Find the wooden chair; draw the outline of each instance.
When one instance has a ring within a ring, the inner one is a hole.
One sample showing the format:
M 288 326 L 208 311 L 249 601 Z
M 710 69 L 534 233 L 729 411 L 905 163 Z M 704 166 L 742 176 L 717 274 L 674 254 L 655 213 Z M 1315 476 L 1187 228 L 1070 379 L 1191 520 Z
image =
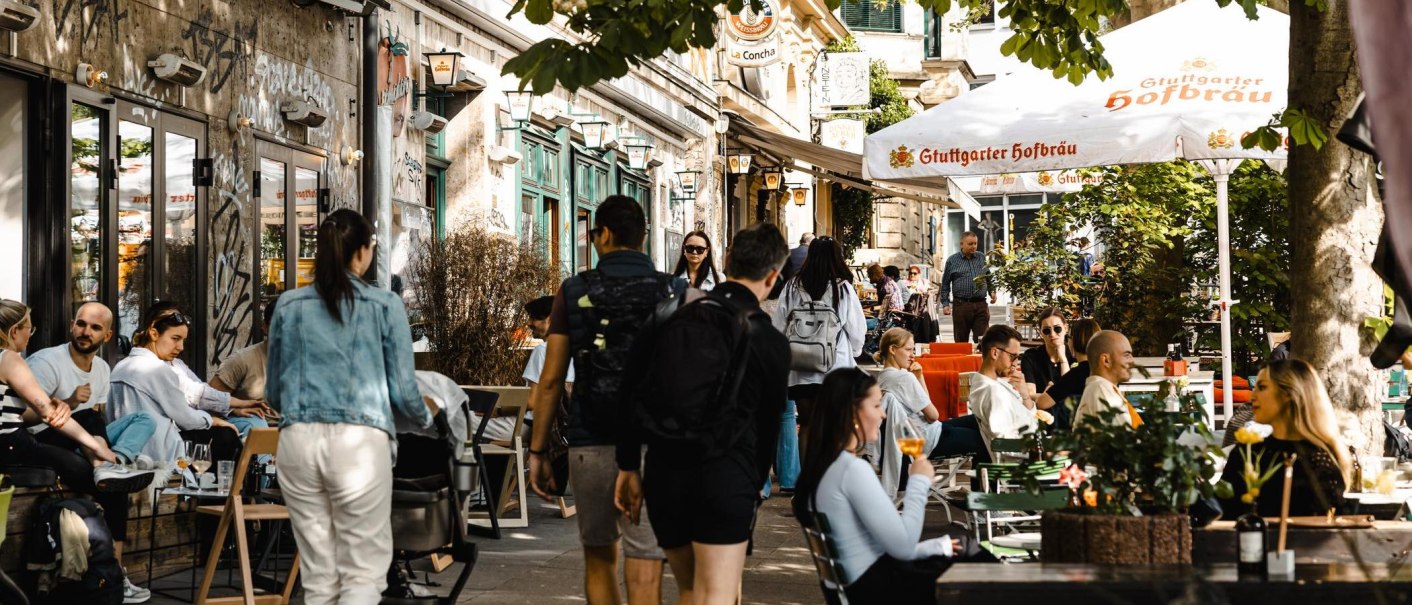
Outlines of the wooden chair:
M 814 524 L 801 523 L 812 559 L 818 572 L 820 586 L 825 602 L 831 605 L 848 605 L 848 600 L 844 591 L 846 584 L 843 580 L 843 571 L 837 550 L 830 537 L 830 528 L 826 514 L 813 512 Z
M 474 390 L 492 392 L 498 395 L 491 412 L 483 418 L 483 425 L 493 417 L 513 417 L 515 421 L 511 438 L 507 440 L 487 440 L 483 443 L 476 443 L 481 459 L 490 456 L 507 457 L 509 464 L 497 499 L 491 500 L 491 513 L 495 518 L 490 525 L 498 532 L 498 528 L 522 528 L 528 526 L 528 502 L 524 478 L 525 470 L 525 448 L 522 437 L 522 432 L 524 417 L 529 405 L 530 387 L 520 386 L 475 386 Z M 504 512 L 510 508 L 512 495 L 518 495 L 518 517 L 504 517 Z M 470 523 L 485 526 L 478 522 L 492 520 L 475 518 Z
M 195 511 L 200 515 L 219 516 L 220 520 L 204 570 L 204 574 L 196 600 L 197 605 L 228 603 L 241 603 L 245 605 L 256 605 L 270 603 L 288 604 L 298 575 L 300 558 L 296 551 L 281 595 L 254 595 L 246 522 L 254 521 L 289 521 L 289 511 L 283 504 L 246 504 L 241 494 L 252 460 L 256 455 L 273 455 L 277 453 L 279 432 L 274 427 L 250 430 L 236 465 L 229 495 L 225 504 L 198 506 Z M 214 598 L 208 597 L 227 534 L 233 524 L 242 583 L 242 596 Z

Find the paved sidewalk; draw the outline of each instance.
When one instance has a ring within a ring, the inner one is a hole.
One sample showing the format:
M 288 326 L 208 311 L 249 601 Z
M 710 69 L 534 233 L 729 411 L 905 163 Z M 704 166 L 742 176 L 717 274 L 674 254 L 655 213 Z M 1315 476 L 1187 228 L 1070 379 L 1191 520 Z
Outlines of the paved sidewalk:
M 579 546 L 575 519 L 559 519 L 558 509 L 532 496 L 529 528 L 504 530 L 502 539 L 476 538 L 481 556 L 460 602 L 479 605 L 584 602 L 582 587 L 583 560 Z M 813 565 L 799 527 L 792 516 L 788 516 L 789 499 L 776 495 L 764 503 L 756 526 L 754 554 L 748 559 L 744 579 L 742 603 L 780 605 L 821 603 L 822 599 Z M 933 537 L 947 532 L 946 516 L 934 507 L 929 509 L 923 537 Z M 663 603 L 676 602 L 676 588 L 668 570 L 664 583 Z M 158 580 L 164 585 L 173 582 L 185 587 L 186 575 Z M 182 602 L 163 598 L 154 598 L 150 603 L 163 605 Z M 449 587 L 450 573 L 440 577 Z

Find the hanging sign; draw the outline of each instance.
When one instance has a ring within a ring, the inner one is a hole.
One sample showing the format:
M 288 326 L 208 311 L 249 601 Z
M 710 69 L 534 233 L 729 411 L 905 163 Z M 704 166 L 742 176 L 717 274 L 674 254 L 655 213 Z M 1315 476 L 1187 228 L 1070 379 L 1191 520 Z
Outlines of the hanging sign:
M 745 42 L 734 40 L 729 41 L 727 57 L 729 63 L 735 65 L 743 67 L 762 67 L 776 63 L 780 60 L 780 45 L 777 37 L 773 37 L 759 42 Z
M 840 106 L 864 106 L 870 104 L 869 75 L 870 63 L 867 53 L 859 52 L 825 53 L 820 55 L 814 74 L 812 98 L 815 111 L 827 111 Z
M 414 85 L 409 70 L 405 45 L 393 41 L 389 38 L 383 38 L 379 43 L 377 65 L 377 100 L 379 106 L 389 106 L 393 108 L 392 136 L 398 137 L 402 134 L 410 108 Z
M 821 123 L 821 142 L 823 146 L 859 154 L 863 153 L 866 130 L 864 121 L 856 119 L 835 119 Z
M 744 41 L 759 41 L 770 37 L 776 30 L 778 26 L 777 10 L 772 0 L 758 0 L 763 7 L 758 12 L 752 9 L 750 0 L 745 0 L 743 8 L 737 13 L 731 14 L 727 20 L 727 29 L 734 39 Z

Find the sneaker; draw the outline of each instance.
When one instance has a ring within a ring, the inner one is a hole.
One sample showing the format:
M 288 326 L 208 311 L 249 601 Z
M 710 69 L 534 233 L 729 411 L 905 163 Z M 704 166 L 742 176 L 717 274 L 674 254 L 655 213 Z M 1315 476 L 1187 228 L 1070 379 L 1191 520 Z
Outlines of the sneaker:
M 153 458 L 140 453 L 130 465 L 132 469 L 141 471 L 150 470 L 154 471 L 159 469 L 159 465 Z
M 115 493 L 131 493 L 143 490 L 150 485 L 154 477 L 154 472 L 132 470 L 113 463 L 105 462 L 94 469 L 94 480 L 98 490 L 102 492 Z
M 124 575 L 123 590 L 123 603 L 126 605 L 144 603 L 151 599 L 151 594 L 150 590 L 132 584 L 128 578 Z

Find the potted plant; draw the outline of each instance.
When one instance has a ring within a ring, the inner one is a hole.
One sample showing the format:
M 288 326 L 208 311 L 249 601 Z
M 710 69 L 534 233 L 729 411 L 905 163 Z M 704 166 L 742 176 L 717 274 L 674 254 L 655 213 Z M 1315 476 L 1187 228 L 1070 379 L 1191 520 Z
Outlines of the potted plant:
M 1157 395 L 1139 404 L 1145 421 L 1134 430 L 1125 422 L 1112 422 L 1127 413 L 1113 410 L 1079 424 L 1072 432 L 1027 436 L 1026 440 L 1041 440 L 1046 452 L 1067 452 L 1074 466 L 1063 474 L 1062 480 L 1072 492 L 1066 509 L 1045 512 L 1041 522 L 1044 546 L 1040 557 L 1047 562 L 1080 562 L 1128 565 L 1191 563 L 1191 516 L 1188 511 L 1198 500 L 1224 495 L 1231 489 L 1228 483 L 1212 483 L 1222 451 L 1206 424 L 1204 411 L 1194 395 L 1181 396 L 1179 411 L 1168 411 L 1166 402 L 1171 385 L 1165 385 Z M 1027 487 L 1036 493 L 1041 487 L 1036 479 L 1030 478 Z

